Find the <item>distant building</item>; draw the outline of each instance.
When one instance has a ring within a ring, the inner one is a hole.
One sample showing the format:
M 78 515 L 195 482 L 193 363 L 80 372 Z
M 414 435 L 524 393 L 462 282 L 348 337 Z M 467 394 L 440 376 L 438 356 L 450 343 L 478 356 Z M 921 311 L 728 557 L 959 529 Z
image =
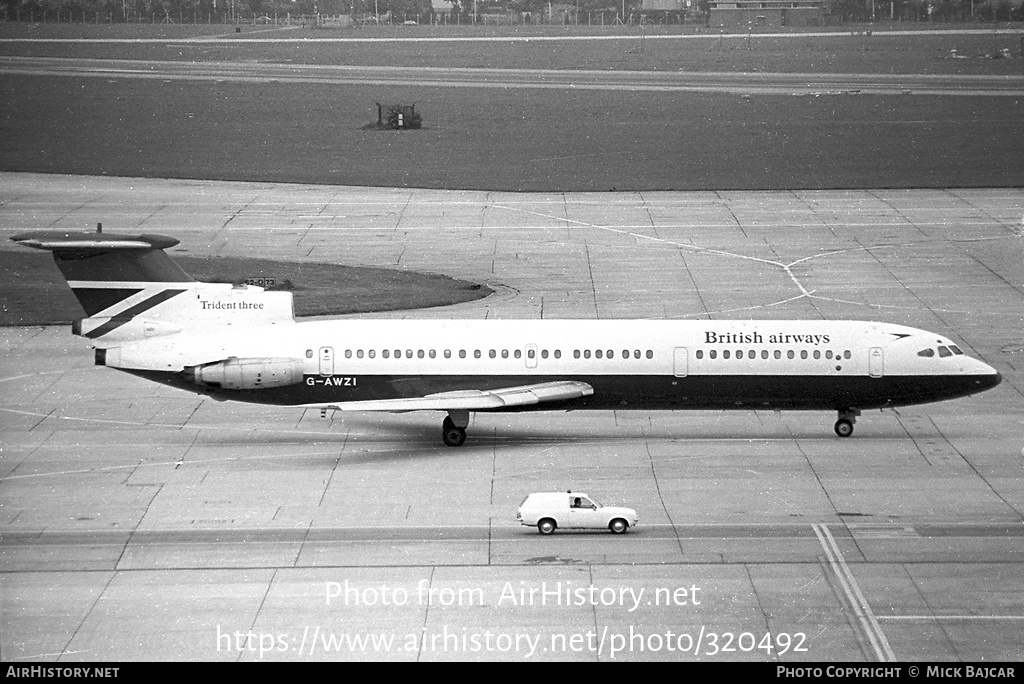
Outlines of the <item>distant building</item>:
M 445 0 L 431 0 L 432 8 L 434 14 L 448 14 L 450 15 L 453 9 L 453 3 Z
M 641 11 L 662 11 L 683 12 L 696 8 L 696 0 L 642 0 Z
M 824 0 L 710 0 L 709 5 L 710 13 L 709 26 L 714 27 L 765 26 L 819 26 L 824 24 Z

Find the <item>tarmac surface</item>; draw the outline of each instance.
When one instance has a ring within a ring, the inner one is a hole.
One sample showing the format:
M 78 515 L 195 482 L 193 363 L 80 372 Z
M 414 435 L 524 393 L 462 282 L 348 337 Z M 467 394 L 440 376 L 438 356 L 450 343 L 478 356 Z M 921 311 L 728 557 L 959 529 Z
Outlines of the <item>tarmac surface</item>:
M 182 240 L 171 254 L 269 257 L 438 272 L 492 286 L 495 296 L 451 307 L 382 315 L 392 318 L 778 318 L 872 319 L 911 325 L 947 335 L 1004 375 L 1003 384 L 976 398 L 863 414 L 851 439 L 835 438 L 830 413 L 716 412 L 589 412 L 475 416 L 466 445 L 454 450 L 440 444 L 441 413 L 367 414 L 321 419 L 318 412 L 220 403 L 93 366 L 89 346 L 64 327 L 0 329 L 0 654 L 5 662 L 171 660 L 488 660 L 1021 661 L 1024 615 L 1024 191 L 1019 189 L 515 194 L 41 175 L 0 173 L 0 221 L 7 233 L 44 229 L 163 233 Z M 516 507 L 529 492 L 569 489 L 638 509 L 641 523 L 625 535 L 559 532 L 547 538 L 515 523 Z

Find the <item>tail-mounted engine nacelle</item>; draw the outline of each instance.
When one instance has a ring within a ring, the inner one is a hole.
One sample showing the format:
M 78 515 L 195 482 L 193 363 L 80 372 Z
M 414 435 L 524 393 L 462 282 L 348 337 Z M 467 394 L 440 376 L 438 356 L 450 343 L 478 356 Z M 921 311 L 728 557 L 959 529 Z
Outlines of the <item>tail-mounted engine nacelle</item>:
M 186 377 L 196 385 L 235 390 L 268 388 L 286 386 L 301 383 L 303 376 L 303 360 L 291 358 L 233 358 L 225 361 L 198 366 L 187 367 L 185 371 Z

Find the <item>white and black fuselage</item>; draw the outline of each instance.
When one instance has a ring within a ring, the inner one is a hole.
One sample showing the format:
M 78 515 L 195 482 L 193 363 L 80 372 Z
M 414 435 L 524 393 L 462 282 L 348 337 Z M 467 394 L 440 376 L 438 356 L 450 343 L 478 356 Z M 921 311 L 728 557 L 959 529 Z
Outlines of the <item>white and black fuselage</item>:
M 295 406 L 328 405 L 411 398 L 468 390 L 489 390 L 563 381 L 583 382 L 593 388 L 593 394 L 561 400 L 488 409 L 498 411 L 585 409 L 771 409 L 851 411 L 931 402 L 974 394 L 998 384 L 999 376 L 989 366 L 962 353 L 950 340 L 922 330 L 889 324 L 849 321 L 775 321 L 519 320 L 515 321 L 375 320 L 355 319 L 311 322 L 225 334 L 205 358 L 196 352 L 209 343 L 204 335 L 138 342 L 133 353 L 149 358 L 180 356 L 173 370 L 135 370 L 153 380 L 242 401 Z M 294 359 L 302 367 L 295 383 L 272 387 L 227 389 L 213 380 L 201 383 L 188 368 L 231 357 L 245 359 Z M 132 363 L 121 349 L 115 364 L 127 371 Z M 175 348 L 189 350 L 177 356 Z
M 733 321 L 575 320 L 377 320 L 361 318 L 296 322 L 293 316 L 291 293 L 194 281 L 162 251 L 178 242 L 166 236 L 41 232 L 13 236 L 20 245 L 49 250 L 89 317 L 76 321 L 72 330 L 96 346 L 96 363 L 217 398 L 276 405 L 333 410 L 400 412 L 432 409 L 448 413 L 443 425 L 444 442 L 455 447 L 463 442 L 470 412 L 605 409 L 774 409 L 838 411 L 835 433 L 848 437 L 861 410 L 940 401 L 980 392 L 999 384 L 1000 376 L 992 367 L 963 353 L 951 340 L 927 331 L 904 326 L 862 321 L 787 320 Z

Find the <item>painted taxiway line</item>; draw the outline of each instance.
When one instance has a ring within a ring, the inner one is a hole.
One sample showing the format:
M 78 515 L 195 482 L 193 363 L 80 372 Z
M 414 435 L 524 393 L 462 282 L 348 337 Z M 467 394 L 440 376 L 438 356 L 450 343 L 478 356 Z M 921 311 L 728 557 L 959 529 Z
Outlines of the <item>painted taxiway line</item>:
M 1024 94 L 1024 77 L 984 75 L 853 74 L 762 73 L 758 72 L 683 72 L 560 70 L 474 68 L 398 67 L 290 64 L 235 62 L 201 62 L 0 56 L 0 73 L 27 76 L 83 77 L 258 83 L 295 83 L 349 85 L 397 85 L 415 87 L 434 87 L 676 92 L 722 92 L 740 94 L 825 95 L 854 95 L 862 93 L 901 95 L 1018 96 Z
M 895 662 L 897 659 L 868 601 L 864 596 L 835 539 L 825 524 L 814 524 L 813 528 L 828 559 L 830 567 L 843 590 L 848 603 L 853 609 L 855 615 L 879 662 Z

